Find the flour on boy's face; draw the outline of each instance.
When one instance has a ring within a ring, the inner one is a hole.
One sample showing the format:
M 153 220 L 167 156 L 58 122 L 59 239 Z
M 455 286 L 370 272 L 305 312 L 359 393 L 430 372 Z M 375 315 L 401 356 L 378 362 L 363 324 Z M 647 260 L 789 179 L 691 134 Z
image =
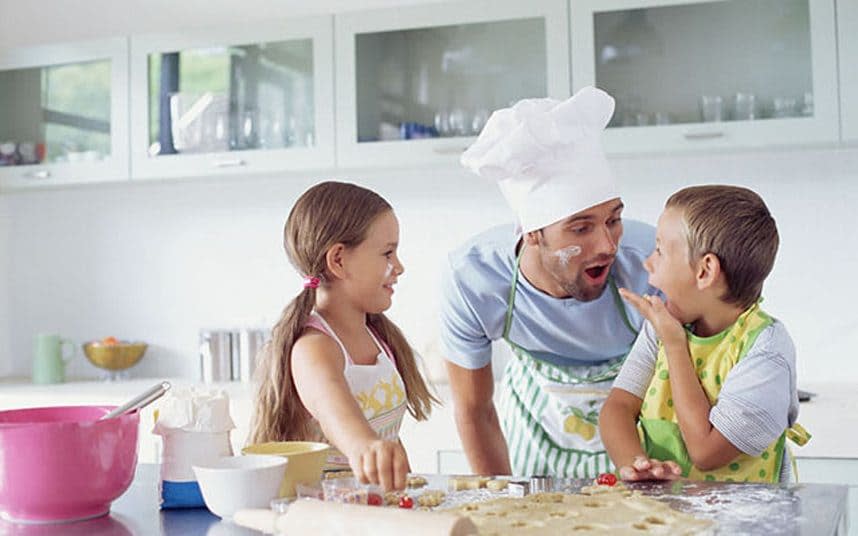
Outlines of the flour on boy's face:
M 697 289 L 694 270 L 688 257 L 688 248 L 683 229 L 682 213 L 677 208 L 667 208 L 659 218 L 656 234 L 656 248 L 643 264 L 649 275 L 649 283 L 660 290 L 665 295 L 667 311 L 683 324 L 695 321 L 695 298 Z

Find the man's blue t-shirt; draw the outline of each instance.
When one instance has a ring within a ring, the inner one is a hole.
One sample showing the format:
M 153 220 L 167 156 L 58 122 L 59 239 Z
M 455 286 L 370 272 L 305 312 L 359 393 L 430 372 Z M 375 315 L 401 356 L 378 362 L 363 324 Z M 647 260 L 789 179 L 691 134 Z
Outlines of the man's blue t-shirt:
M 476 236 L 450 254 L 442 277 L 441 334 L 444 355 L 449 361 L 468 369 L 482 368 L 491 361 L 491 341 L 502 338 L 510 288 L 516 263 L 515 248 L 520 236 L 514 234 L 512 224 L 493 228 Z M 624 302 L 619 306 L 609 284 L 598 299 L 583 303 L 573 298 L 555 298 L 535 288 L 523 277 L 519 277 L 512 323 L 509 336 L 512 341 L 530 351 L 533 356 L 558 365 L 575 366 L 598 365 L 623 356 L 629 351 L 643 322 L 642 318 L 633 307 Z M 657 292 L 647 284 L 648 275 L 642 264 L 654 248 L 655 231 L 652 226 L 634 220 L 624 220 L 624 230 L 610 274 L 618 287 L 627 288 L 639 294 Z M 628 327 L 620 307 L 624 310 L 635 331 Z

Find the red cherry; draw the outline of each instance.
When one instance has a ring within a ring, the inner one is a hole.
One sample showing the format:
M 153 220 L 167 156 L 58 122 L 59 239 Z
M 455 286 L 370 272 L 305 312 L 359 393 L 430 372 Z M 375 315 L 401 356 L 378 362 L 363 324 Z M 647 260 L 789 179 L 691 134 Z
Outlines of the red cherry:
M 612 473 L 603 473 L 598 476 L 597 480 L 597 484 L 601 485 L 614 486 L 617 482 L 617 477 Z
M 373 506 L 379 506 L 383 505 L 383 498 L 380 494 L 376 493 L 368 493 L 367 500 L 367 504 Z
M 409 509 L 413 508 L 413 502 L 412 498 L 406 495 L 407 496 L 402 496 L 399 500 L 399 507 Z

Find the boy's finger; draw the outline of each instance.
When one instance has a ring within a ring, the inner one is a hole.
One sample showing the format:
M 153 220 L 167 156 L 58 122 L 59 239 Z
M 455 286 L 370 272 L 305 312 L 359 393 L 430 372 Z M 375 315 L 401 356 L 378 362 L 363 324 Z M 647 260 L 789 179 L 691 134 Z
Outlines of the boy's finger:
M 640 473 L 630 466 L 624 466 L 619 469 L 620 478 L 625 481 L 636 481 L 640 479 Z
M 650 469 L 652 465 L 648 458 L 641 456 L 636 456 L 633 461 L 632 467 L 638 471 L 645 471 Z
M 676 475 L 680 475 L 682 474 L 682 470 L 680 466 L 675 462 L 670 460 L 667 464 L 672 472 Z

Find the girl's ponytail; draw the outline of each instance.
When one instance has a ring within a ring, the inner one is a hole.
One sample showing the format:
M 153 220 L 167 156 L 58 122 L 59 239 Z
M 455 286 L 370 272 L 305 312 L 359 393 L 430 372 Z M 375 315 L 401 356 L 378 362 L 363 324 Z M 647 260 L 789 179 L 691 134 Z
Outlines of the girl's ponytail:
M 291 351 L 295 342 L 302 333 L 308 318 L 314 306 L 316 292 L 314 288 L 306 288 L 287 305 L 273 329 L 271 339 L 262 350 L 262 358 L 256 372 L 256 382 L 259 386 L 249 440 L 251 444 L 274 441 L 309 439 L 311 432 L 309 428 L 310 416 L 300 401 L 291 373 Z

